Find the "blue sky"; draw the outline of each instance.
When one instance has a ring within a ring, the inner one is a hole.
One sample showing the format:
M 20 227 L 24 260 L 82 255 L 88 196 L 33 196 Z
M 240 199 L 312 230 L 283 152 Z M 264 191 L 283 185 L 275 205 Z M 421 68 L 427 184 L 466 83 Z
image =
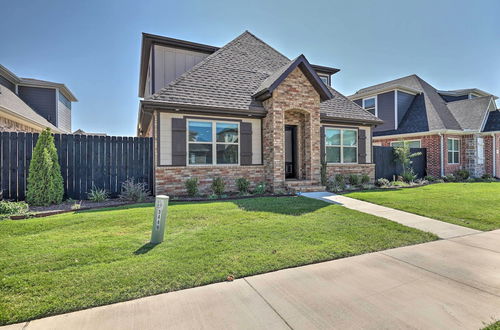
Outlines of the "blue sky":
M 87 131 L 105 132 L 111 135 L 135 135 L 138 106 L 138 87 L 141 32 L 145 32 L 219 46 L 223 45 L 247 29 L 292 59 L 303 53 L 312 63 L 340 68 L 340 72 L 333 76 L 333 87 L 347 95 L 362 87 L 415 73 L 439 89 L 452 89 L 476 87 L 500 96 L 500 1 L 426 1 L 381 0 L 377 1 L 273 1 L 188 1 L 108 1 L 2 0 L 0 63 L 18 75 L 65 83 L 80 100 L 73 107 L 73 129 L 81 128 Z

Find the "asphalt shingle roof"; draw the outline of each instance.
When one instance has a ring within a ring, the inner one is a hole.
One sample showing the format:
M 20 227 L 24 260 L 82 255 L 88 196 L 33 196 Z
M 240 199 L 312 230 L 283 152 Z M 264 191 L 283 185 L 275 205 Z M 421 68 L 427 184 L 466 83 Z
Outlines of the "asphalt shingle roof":
M 419 92 L 416 96 L 405 115 L 401 120 L 397 130 L 392 130 L 376 132 L 373 134 L 377 136 L 422 132 L 437 130 L 471 130 L 480 131 L 483 121 L 488 110 L 488 105 L 492 96 L 487 96 L 451 102 L 447 102 L 442 98 L 437 90 L 425 81 L 416 75 L 412 75 L 362 89 L 357 92 L 350 98 L 356 98 L 356 94 L 364 95 L 401 86 Z
M 47 127 L 56 132 L 61 132 L 60 130 L 37 113 L 16 95 L 15 93 L 1 85 L 0 86 L 0 108 L 4 109 L 4 111 L 7 111 L 24 118 L 26 120 L 37 123 L 42 126 Z
M 271 81 L 285 71 L 292 61 L 252 34 L 247 31 L 242 34 L 206 58 L 162 89 L 144 100 L 192 106 L 205 106 L 236 110 L 264 110 L 261 102 L 256 100 L 253 95 L 262 88 L 266 81 Z M 325 115 L 346 120 L 360 120 L 377 123 L 382 123 L 379 119 L 355 104 L 330 87 L 331 92 L 335 95 L 332 99 L 321 103 L 321 110 Z

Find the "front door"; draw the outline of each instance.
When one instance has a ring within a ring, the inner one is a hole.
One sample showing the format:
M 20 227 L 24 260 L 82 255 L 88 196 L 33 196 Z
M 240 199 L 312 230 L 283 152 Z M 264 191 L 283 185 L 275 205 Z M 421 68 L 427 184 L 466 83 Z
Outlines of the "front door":
M 285 178 L 289 179 L 290 178 L 297 178 L 296 154 L 296 134 L 297 126 L 293 125 L 286 125 L 285 128 Z

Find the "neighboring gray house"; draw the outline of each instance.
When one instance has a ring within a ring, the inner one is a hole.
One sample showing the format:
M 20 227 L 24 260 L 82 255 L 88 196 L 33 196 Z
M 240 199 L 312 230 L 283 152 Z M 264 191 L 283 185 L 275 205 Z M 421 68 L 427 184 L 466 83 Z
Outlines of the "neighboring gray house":
M 64 84 L 35 79 L 19 77 L 0 64 L 0 131 L 21 131 L 36 132 L 48 127 L 57 132 L 64 133 L 71 133 L 71 112 L 72 102 L 78 101 L 73 94 Z
M 403 140 L 408 141 L 411 147 L 427 148 L 427 170 L 430 175 L 441 176 L 453 173 L 459 169 L 468 169 L 473 176 L 480 176 L 486 173 L 495 176 L 500 176 L 500 114 L 495 102 L 496 96 L 476 88 L 453 90 L 438 90 L 415 74 L 361 89 L 349 97 L 353 101 L 384 121 L 382 125 L 377 126 L 373 133 L 373 145 L 392 146 L 401 144 Z

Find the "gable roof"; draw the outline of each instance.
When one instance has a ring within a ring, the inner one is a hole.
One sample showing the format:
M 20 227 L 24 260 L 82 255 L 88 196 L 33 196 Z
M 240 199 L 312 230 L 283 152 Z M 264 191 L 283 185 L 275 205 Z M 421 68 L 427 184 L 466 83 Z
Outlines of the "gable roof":
M 377 94 L 382 91 L 386 91 L 394 89 L 400 89 L 412 91 L 417 94 L 398 126 L 398 130 L 391 130 L 375 132 L 375 136 L 412 133 L 440 130 L 452 130 L 463 131 L 465 130 L 480 131 L 487 115 L 489 103 L 494 96 L 488 94 L 485 96 L 451 102 L 446 102 L 441 96 L 442 91 L 439 91 L 415 74 L 361 89 L 349 97 L 351 99 L 357 99 L 364 96 Z M 460 94 L 461 92 L 470 90 L 460 90 Z
M 320 96 L 321 101 L 330 100 L 333 96 L 327 87 L 321 80 L 310 64 L 307 60 L 304 55 L 300 55 L 300 56 L 286 64 L 276 71 L 263 81 L 257 90 L 253 95 L 256 99 L 261 101 L 271 97 L 272 93 L 295 68 L 300 68 L 313 87 L 314 87 Z
M 15 117 L 17 117 L 29 122 L 33 125 L 41 128 L 42 129 L 48 127 L 53 131 L 59 133 L 62 131 L 56 127 L 41 116 L 37 113 L 23 101 L 13 92 L 9 89 L 0 84 L 0 111 L 3 111 Z
M 230 111 L 234 113 L 249 114 L 253 111 L 265 116 L 265 110 L 259 98 L 254 96 L 260 96 L 272 91 L 287 74 L 291 70 L 300 66 L 325 101 L 321 105 L 323 116 L 335 118 L 342 118 L 353 121 L 362 120 L 367 123 L 376 124 L 383 123 L 379 119 L 347 99 L 339 93 L 323 84 L 303 55 L 292 61 L 276 50 L 246 30 L 245 32 L 207 57 L 159 91 L 142 101 L 141 105 L 167 105 L 178 108 L 192 107 L 197 109 L 204 108 L 218 109 L 222 111 Z M 333 102 L 335 96 L 339 96 L 340 100 Z

